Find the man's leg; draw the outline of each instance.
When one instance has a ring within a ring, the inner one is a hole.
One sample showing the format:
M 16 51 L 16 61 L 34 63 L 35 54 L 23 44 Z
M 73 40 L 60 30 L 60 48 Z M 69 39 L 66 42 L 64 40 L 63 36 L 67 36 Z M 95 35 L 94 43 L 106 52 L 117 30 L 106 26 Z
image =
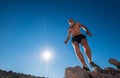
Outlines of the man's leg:
M 82 46 L 83 44 L 84 50 L 88 58 L 89 62 L 92 62 L 92 56 L 91 51 L 88 44 L 86 39 L 82 39 L 81 42 Z
M 101 71 L 101 67 L 100 67 L 92 61 L 92 56 L 91 51 L 88 44 L 86 39 L 82 39 L 81 42 L 82 46 L 83 44 L 84 49 L 89 61 L 91 66 L 93 67 L 97 67 L 99 71 L 100 69 Z
M 81 63 L 82 63 L 84 69 L 88 71 L 90 70 L 88 69 L 83 56 L 79 48 L 79 44 L 76 42 L 74 42 L 73 45 L 76 55 Z
M 74 42 L 73 45 L 76 55 L 84 67 L 85 65 L 86 67 L 86 64 L 83 56 L 79 48 L 79 44 L 76 42 Z

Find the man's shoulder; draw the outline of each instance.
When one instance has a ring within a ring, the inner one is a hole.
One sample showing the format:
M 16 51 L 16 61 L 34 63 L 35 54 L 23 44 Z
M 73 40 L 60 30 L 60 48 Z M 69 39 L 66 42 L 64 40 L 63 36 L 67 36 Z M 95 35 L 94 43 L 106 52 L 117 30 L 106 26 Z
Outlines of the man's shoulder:
M 75 25 L 79 27 L 81 27 L 81 23 L 80 22 L 76 22 Z
M 81 25 L 81 23 L 80 22 L 76 22 L 76 25 Z
M 68 30 L 68 31 L 72 31 L 71 30 L 72 27 L 69 27 Z

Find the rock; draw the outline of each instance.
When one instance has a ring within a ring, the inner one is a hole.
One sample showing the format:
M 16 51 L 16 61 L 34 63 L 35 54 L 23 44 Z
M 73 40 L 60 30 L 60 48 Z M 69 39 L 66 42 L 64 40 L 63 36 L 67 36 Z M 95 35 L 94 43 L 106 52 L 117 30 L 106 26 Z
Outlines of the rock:
M 11 71 L 13 70 L 8 71 L 2 70 L 0 68 L 0 78 L 46 78 L 44 77 L 39 77 L 28 74 L 18 73 Z
M 72 67 L 66 68 L 65 73 L 65 78 L 91 78 L 91 74 L 90 76 L 89 72 L 86 71 L 79 66 L 74 66 L 76 67 Z
M 108 61 L 109 63 L 114 65 L 115 66 L 120 70 L 120 62 L 117 60 L 113 58 L 110 58 Z
M 103 70 L 103 73 L 102 73 L 95 68 L 93 71 L 86 71 L 79 66 L 74 66 L 76 67 L 69 67 L 65 69 L 65 78 L 120 78 L 120 73 L 118 72 L 114 73 L 114 74 L 109 73 L 108 74 L 106 70 Z

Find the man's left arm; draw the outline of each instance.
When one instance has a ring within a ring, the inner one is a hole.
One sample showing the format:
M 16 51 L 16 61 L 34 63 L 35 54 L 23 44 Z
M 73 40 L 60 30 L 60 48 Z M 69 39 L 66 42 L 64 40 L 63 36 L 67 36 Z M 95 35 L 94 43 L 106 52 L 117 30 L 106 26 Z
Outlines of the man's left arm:
M 87 35 L 92 36 L 91 32 L 89 31 L 87 27 L 82 24 L 79 25 L 84 29 L 82 30 L 85 30 L 87 34 Z

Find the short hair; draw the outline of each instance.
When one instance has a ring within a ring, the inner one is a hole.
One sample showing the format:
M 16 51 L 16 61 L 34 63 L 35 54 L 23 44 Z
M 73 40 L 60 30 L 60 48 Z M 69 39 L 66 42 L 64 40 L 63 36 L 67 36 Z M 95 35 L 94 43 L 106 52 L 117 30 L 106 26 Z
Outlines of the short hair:
M 69 23 L 75 20 L 71 18 L 71 19 L 68 20 Z

